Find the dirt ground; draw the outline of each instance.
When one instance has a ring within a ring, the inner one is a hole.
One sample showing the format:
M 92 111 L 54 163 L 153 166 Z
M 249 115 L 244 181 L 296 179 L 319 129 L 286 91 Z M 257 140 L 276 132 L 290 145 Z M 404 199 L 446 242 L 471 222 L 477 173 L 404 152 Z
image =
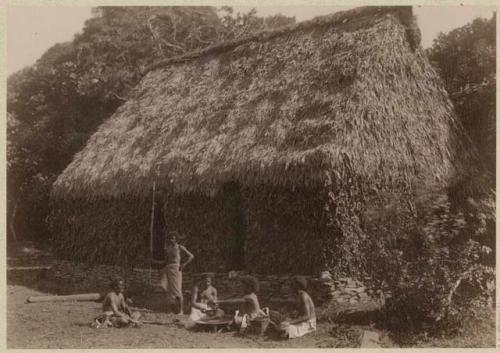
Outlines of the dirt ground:
M 278 340 L 271 337 L 248 336 L 242 337 L 233 332 L 191 332 L 173 322 L 174 315 L 142 309 L 143 319 L 165 323 L 164 325 L 144 325 L 140 328 L 96 329 L 89 327 L 92 320 L 100 311 L 102 303 L 92 302 L 67 302 L 26 304 L 28 296 L 48 294 L 54 286 L 47 278 L 39 276 L 30 266 L 50 266 L 54 260 L 49 253 L 39 251 L 28 245 L 10 249 L 7 260 L 8 268 L 7 305 L 7 344 L 8 348 L 132 348 L 345 348 L 356 348 L 361 346 L 362 337 L 365 330 L 377 332 L 381 338 L 380 347 L 395 348 L 399 346 L 422 347 L 495 347 L 495 313 L 493 309 L 475 320 L 468 323 L 461 334 L 451 337 L 413 337 L 409 343 L 399 340 L 393 341 L 388 337 L 388 333 L 372 326 L 364 326 L 353 324 L 330 323 L 323 320 L 318 323 L 318 331 L 294 340 Z M 15 269 L 24 268 L 20 271 Z
M 259 336 L 239 337 L 233 332 L 214 333 L 210 332 L 191 332 L 173 323 L 173 315 L 160 313 L 144 312 L 145 319 L 170 323 L 166 325 L 144 325 L 140 328 L 96 329 L 90 327 L 91 320 L 99 313 L 101 304 L 93 302 L 26 303 L 26 299 L 33 295 L 45 294 L 19 285 L 7 285 L 7 348 L 161 348 L 243 348 L 247 347 L 260 348 L 289 348 L 358 346 L 362 328 L 343 328 L 326 323 L 318 325 L 318 331 L 302 338 L 284 341 Z
M 248 336 L 242 337 L 233 332 L 191 332 L 174 322 L 175 315 L 147 310 L 141 310 L 144 320 L 161 322 L 165 325 L 144 325 L 140 328 L 96 329 L 90 327 L 92 320 L 101 311 L 101 302 L 78 302 L 26 303 L 27 297 L 35 295 L 44 295 L 53 287 L 48 279 L 37 275 L 36 270 L 26 269 L 31 266 L 50 266 L 54 260 L 50 254 L 36 249 L 30 244 L 21 244 L 10 249 L 7 260 L 9 270 L 7 292 L 7 348 L 36 348 L 40 349 L 69 348 L 333 348 L 347 347 L 354 348 L 360 346 L 363 330 L 372 328 L 357 325 L 337 324 L 320 321 L 316 332 L 294 340 L 280 340 L 270 337 Z M 387 338 L 387 343 L 383 342 L 384 346 L 392 346 Z M 15 272 L 16 268 L 25 270 Z

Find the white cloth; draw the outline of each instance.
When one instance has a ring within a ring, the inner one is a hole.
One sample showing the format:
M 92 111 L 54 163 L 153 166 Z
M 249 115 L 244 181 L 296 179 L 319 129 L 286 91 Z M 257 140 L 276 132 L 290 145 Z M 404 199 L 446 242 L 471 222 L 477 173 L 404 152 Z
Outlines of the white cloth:
M 248 327 L 251 323 L 252 321 L 262 319 L 269 319 L 269 308 L 266 307 L 261 310 L 253 315 L 243 314 L 240 313 L 239 310 L 236 310 L 233 320 L 233 321 L 240 329 L 240 333 L 243 333 Z
M 249 317 L 247 314 L 240 315 L 240 314 L 239 310 L 236 310 L 233 320 L 233 321 L 240 329 L 240 333 L 244 332 L 248 325 Z
M 179 269 L 179 264 L 167 264 L 161 273 L 160 285 L 167 293 L 167 302 L 171 304 L 175 303 L 175 297 L 182 297 L 182 273 Z
M 196 325 L 196 321 L 202 320 L 208 317 L 209 316 L 205 313 L 204 313 L 199 309 L 195 307 L 191 307 L 191 312 L 185 324 L 186 329 L 187 328 L 191 328 L 195 326 Z M 197 303 L 197 305 L 203 306 L 204 309 L 209 309 L 208 305 L 204 303 Z
M 200 309 L 193 307 L 191 309 L 191 313 L 189 317 L 191 320 L 195 321 L 206 318 L 209 316 L 207 314 L 202 312 Z M 204 310 L 209 309 L 207 304 L 203 303 L 197 303 L 197 305 L 199 305 L 203 307 Z
M 284 322 L 281 324 L 281 328 L 286 334 L 288 338 L 296 338 L 301 337 L 308 333 L 316 331 L 316 318 L 313 318 L 306 321 L 296 324 L 291 324 L 288 322 Z

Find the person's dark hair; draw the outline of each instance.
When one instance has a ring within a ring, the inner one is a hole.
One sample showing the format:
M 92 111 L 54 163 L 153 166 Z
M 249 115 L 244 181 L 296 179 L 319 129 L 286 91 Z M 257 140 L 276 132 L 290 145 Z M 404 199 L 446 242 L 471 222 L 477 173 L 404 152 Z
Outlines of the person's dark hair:
M 166 239 L 170 239 L 174 237 L 178 239 L 179 239 L 180 236 L 178 232 L 176 231 L 167 231 L 166 234 Z
M 257 279 L 255 277 L 251 276 L 246 276 L 241 278 L 241 282 L 253 292 L 258 292 L 259 288 L 259 283 Z
M 299 290 L 306 290 L 307 288 L 307 279 L 303 276 L 294 276 L 292 279 L 292 283 L 294 287 L 295 288 Z
M 206 272 L 201 274 L 201 279 L 203 280 L 208 278 L 213 279 L 214 275 L 214 273 L 210 272 Z
M 121 284 L 125 285 L 125 281 L 120 277 L 117 277 L 113 279 L 112 284 L 113 288 L 116 288 Z

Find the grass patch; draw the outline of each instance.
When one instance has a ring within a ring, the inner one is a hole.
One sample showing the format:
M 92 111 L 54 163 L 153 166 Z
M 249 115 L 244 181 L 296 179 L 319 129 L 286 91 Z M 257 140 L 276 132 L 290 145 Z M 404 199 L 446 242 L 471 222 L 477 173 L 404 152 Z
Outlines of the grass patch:
M 416 348 L 433 347 L 446 348 L 450 347 L 459 348 L 488 348 L 495 347 L 496 341 L 496 333 L 495 312 L 493 308 L 484 308 L 474 317 L 464 320 L 463 327 L 452 332 L 444 332 L 436 334 L 429 332 L 425 332 L 418 334 L 409 334 L 399 335 L 393 332 L 391 337 L 396 343 L 402 347 L 412 347 Z

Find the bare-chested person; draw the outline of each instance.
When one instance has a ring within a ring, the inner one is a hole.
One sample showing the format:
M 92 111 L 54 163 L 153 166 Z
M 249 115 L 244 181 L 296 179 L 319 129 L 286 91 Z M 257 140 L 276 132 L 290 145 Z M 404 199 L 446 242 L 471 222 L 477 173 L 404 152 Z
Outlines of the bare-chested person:
M 221 304 L 226 303 L 241 304 L 240 309 L 236 311 L 234 319 L 235 324 L 240 327 L 240 332 L 244 332 L 247 327 L 254 321 L 264 322 L 261 333 L 263 333 L 269 322 L 269 316 L 268 309 L 262 310 L 256 293 L 258 292 L 259 286 L 257 279 L 252 276 L 248 276 L 241 278 L 242 287 L 244 294 L 242 298 L 232 299 L 217 302 Z
M 280 324 L 280 328 L 282 331 L 283 337 L 290 338 L 297 338 L 311 332 L 316 331 L 316 318 L 315 307 L 312 299 L 307 292 L 307 280 L 302 276 L 295 276 L 292 280 L 292 289 L 296 297 L 296 302 L 299 316 L 294 319 L 285 321 Z
M 200 283 L 195 285 L 192 290 L 191 313 L 186 324 L 186 328 L 192 328 L 196 325 L 196 321 L 217 318 L 224 316 L 224 312 L 218 308 L 217 301 L 217 290 L 212 284 L 213 275 L 209 273 L 202 274 L 202 279 Z
M 124 297 L 125 285 L 124 281 L 120 279 L 116 279 L 113 290 L 107 294 L 103 302 L 103 308 L 102 306 L 103 313 L 96 318 L 95 319 L 93 325 L 98 328 L 101 327 L 121 327 L 131 325 L 138 326 L 139 324 L 140 313 L 131 311 Z
M 190 263 L 194 259 L 194 255 L 183 246 L 177 243 L 178 233 L 174 231 L 167 234 L 167 239 L 165 248 L 166 258 L 166 265 L 162 272 L 161 281 L 161 285 L 165 290 L 167 294 L 167 303 L 175 307 L 177 307 L 173 310 L 183 316 L 183 309 L 184 305 L 182 287 L 182 272 L 186 265 Z M 184 263 L 181 263 L 181 252 L 188 256 Z

